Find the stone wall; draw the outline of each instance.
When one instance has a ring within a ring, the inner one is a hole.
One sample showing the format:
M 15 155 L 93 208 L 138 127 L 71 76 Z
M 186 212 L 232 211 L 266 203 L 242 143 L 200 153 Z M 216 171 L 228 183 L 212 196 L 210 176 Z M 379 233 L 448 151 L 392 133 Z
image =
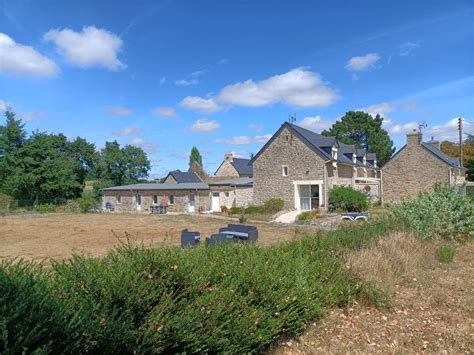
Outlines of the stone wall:
M 253 204 L 253 187 L 241 187 L 219 186 L 212 186 L 210 189 L 212 197 L 212 192 L 219 192 L 219 200 L 220 206 L 226 206 L 227 208 L 238 207 L 246 207 Z
M 324 180 L 324 160 L 313 151 L 304 143 L 286 128 L 281 131 L 281 133 L 273 141 L 258 157 L 253 164 L 253 169 L 254 203 L 259 206 L 271 198 L 280 198 L 284 200 L 286 209 L 294 209 L 295 205 L 295 189 L 293 181 L 298 180 Z M 288 176 L 282 176 L 282 165 L 288 165 Z M 325 203 L 324 196 L 321 196 L 322 203 Z
M 140 194 L 142 198 L 141 212 L 150 212 L 150 207 L 153 203 L 154 196 L 156 195 L 157 203 L 160 204 L 165 195 L 169 202 L 170 196 L 174 196 L 174 204 L 168 207 L 168 211 L 173 212 L 189 212 L 189 193 L 195 193 L 195 212 L 202 212 L 210 210 L 210 196 L 208 190 L 189 191 L 183 190 L 171 190 L 167 191 L 157 190 L 146 190 L 142 191 L 104 191 L 103 201 L 103 205 L 105 208 L 106 203 L 110 202 L 116 211 L 125 211 L 130 212 L 137 211 L 136 202 L 136 195 Z M 121 196 L 121 203 L 118 203 L 117 196 Z
M 171 174 L 169 174 L 166 178 L 163 183 L 177 183 L 177 182 Z
M 396 156 L 385 164 L 382 169 L 382 193 L 384 202 L 399 202 L 405 199 L 409 199 L 416 198 L 421 191 L 432 191 L 436 183 L 448 183 L 450 170 L 448 165 L 432 154 L 420 145 L 421 138 L 417 138 L 415 134 L 411 134 L 408 139 L 408 143 L 404 149 L 399 152 Z
M 239 175 L 237 171 L 232 164 L 232 157 L 230 157 L 226 155 L 226 156 L 223 162 L 216 172 L 214 176 L 223 177 L 239 177 Z

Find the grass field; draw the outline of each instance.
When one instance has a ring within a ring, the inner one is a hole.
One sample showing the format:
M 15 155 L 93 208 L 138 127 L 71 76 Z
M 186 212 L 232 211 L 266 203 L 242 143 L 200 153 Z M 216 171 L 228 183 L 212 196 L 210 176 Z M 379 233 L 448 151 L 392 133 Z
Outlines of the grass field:
M 52 214 L 29 214 L 0 217 L 0 259 L 19 258 L 41 260 L 46 258 L 63 259 L 69 258 L 74 252 L 95 256 L 105 255 L 108 250 L 122 241 L 126 240 L 127 235 L 135 242 L 142 242 L 146 245 L 180 245 L 180 231 L 185 228 L 200 231 L 203 238 L 217 232 L 219 228 L 235 221 L 207 216 L 175 215 L 108 214 L 76 214 L 54 213 Z M 293 229 L 262 223 L 247 223 L 258 226 L 259 232 L 259 245 L 272 245 L 294 238 L 298 232 Z

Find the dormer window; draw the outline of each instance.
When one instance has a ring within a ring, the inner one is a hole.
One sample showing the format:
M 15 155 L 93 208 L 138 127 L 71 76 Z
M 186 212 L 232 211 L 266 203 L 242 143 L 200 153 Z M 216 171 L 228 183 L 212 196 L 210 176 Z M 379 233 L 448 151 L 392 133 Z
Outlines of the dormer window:
M 353 153 L 352 158 L 353 163 L 356 164 L 357 160 L 357 157 L 355 153 Z
M 367 164 L 366 156 L 364 154 L 363 159 L 363 165 L 366 166 Z
M 332 158 L 333 160 L 337 160 L 337 148 L 333 146 L 332 149 Z
M 374 160 L 374 167 L 377 168 L 377 160 Z

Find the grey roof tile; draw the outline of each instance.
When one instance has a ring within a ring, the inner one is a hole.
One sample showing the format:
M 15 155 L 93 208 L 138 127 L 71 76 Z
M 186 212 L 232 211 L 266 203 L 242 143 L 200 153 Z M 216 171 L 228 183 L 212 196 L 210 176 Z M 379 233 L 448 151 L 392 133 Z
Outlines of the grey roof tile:
M 233 162 L 232 163 L 234 167 L 240 175 L 252 175 L 253 173 L 253 168 L 251 164 L 248 163 L 250 163 L 250 159 L 238 158 L 233 158 Z
M 103 189 L 103 191 L 127 191 L 131 190 L 135 191 L 142 190 L 204 190 L 209 189 L 208 184 L 200 182 L 201 183 L 182 183 L 178 184 L 172 183 L 163 184 L 155 183 L 146 183 L 125 185 L 106 188 Z

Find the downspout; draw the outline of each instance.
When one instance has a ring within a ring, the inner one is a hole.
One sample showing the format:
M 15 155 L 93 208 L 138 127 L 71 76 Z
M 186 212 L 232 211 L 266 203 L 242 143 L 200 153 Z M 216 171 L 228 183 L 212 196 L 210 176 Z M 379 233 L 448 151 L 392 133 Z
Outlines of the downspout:
M 327 211 L 328 208 L 327 193 L 327 169 L 326 164 L 324 164 L 323 169 L 323 174 L 324 194 L 324 205 Z

